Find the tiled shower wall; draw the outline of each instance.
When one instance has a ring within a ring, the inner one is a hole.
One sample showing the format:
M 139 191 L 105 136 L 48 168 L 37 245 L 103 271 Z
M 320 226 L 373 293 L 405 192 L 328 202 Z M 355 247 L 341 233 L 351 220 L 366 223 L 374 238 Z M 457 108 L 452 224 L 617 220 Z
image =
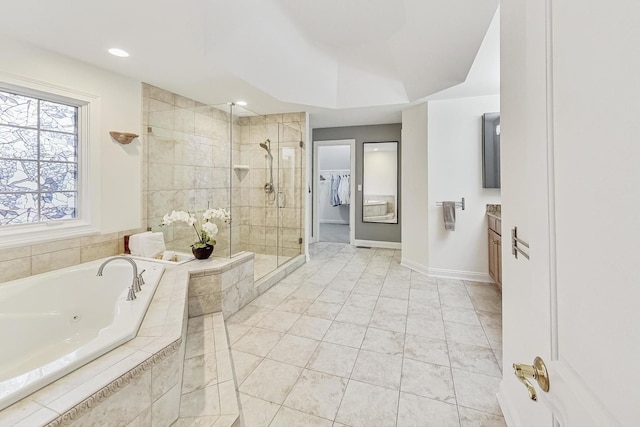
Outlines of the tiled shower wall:
M 236 122 L 239 126 L 239 141 L 234 144 L 234 163 L 249 166 L 249 170 L 234 169 L 233 177 L 234 191 L 232 200 L 236 211 L 240 212 L 239 225 L 240 244 L 238 249 L 263 254 L 291 257 L 299 255 L 302 251 L 302 246 L 299 242 L 299 238 L 303 237 L 303 215 L 304 149 L 300 147 L 300 143 L 305 144 L 305 113 L 288 113 L 237 118 Z M 270 139 L 273 158 L 273 168 L 274 192 L 269 194 L 264 191 L 264 185 L 269 181 L 268 156 L 260 146 L 266 139 Z
M 173 210 L 185 210 L 198 214 L 208 208 L 229 208 L 230 201 L 229 113 L 153 86 L 143 83 L 143 128 L 146 132 L 144 140 L 143 195 L 147 222 L 153 231 L 162 231 L 165 235 L 165 242 L 168 249 L 190 252 L 190 246 L 198 239 L 195 230 L 183 223 L 161 227 L 162 217 Z M 214 255 L 229 256 L 229 225 L 217 223 L 219 228 Z
M 246 250 L 257 253 L 292 257 L 302 253 L 299 238 L 303 236 L 303 149 L 299 146 L 305 135 L 305 113 L 278 114 L 246 117 L 233 116 L 233 160 L 229 152 L 229 111 L 205 105 L 176 94 L 148 85 L 143 85 L 144 129 L 149 130 L 145 136 L 144 211 L 148 213 L 147 222 L 153 231 L 163 231 L 168 248 L 188 252 L 196 237 L 194 230 L 183 224 L 167 227 L 160 227 L 163 215 L 174 210 L 186 210 L 200 212 L 209 207 L 228 207 L 231 198 L 232 226 L 218 223 L 219 230 L 214 256 L 229 256 L 229 239 L 233 253 Z M 266 194 L 263 189 L 269 175 L 267 153 L 258 145 L 268 139 L 272 141 L 274 185 L 281 193 L 279 209 L 277 193 Z M 241 168 L 233 168 L 234 165 L 250 166 L 248 170 Z M 280 238 L 280 253 L 276 252 Z

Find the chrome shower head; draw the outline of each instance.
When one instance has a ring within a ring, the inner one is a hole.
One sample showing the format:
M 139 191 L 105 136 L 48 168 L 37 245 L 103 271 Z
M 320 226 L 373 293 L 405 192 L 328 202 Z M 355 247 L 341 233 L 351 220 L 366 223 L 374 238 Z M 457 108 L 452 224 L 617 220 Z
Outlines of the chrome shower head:
M 259 144 L 261 148 L 265 149 L 269 155 L 271 155 L 270 144 L 270 140 L 268 139 L 266 139 L 265 142 Z
M 270 139 L 266 139 L 264 142 L 259 144 L 260 146 L 266 150 L 270 150 Z

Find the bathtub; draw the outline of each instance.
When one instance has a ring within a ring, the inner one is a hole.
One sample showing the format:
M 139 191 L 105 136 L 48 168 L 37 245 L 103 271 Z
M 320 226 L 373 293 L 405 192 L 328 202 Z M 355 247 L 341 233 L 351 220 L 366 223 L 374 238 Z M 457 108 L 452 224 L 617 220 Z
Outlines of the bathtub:
M 133 277 L 132 266 L 124 260 L 115 260 L 106 265 L 101 277 L 96 276 L 97 269 L 106 258 L 72 267 L 0 284 L 0 342 L 2 346 L 0 353 L 0 410 L 6 407 L 131 339 L 135 337 L 164 270 L 162 265 L 151 262 L 136 260 L 138 272 L 145 270 L 143 275 L 145 283 L 134 301 L 126 301 L 127 293 Z
M 387 214 L 387 202 L 385 201 L 368 200 L 364 202 L 363 207 L 363 216 L 365 221 L 372 217 L 382 216 Z

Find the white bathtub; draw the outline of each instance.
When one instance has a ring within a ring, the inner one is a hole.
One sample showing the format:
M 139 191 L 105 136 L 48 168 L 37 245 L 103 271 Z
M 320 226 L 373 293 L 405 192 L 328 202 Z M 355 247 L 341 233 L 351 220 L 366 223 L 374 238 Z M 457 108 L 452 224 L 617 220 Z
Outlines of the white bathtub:
M 136 260 L 138 272 L 145 270 L 143 275 L 145 283 L 134 301 L 126 301 L 128 289 L 132 282 L 132 266 L 126 260 L 115 260 L 105 266 L 102 277 L 95 276 L 98 268 L 105 259 L 5 283 L 0 285 L 0 341 L 2 348 L 0 352 L 0 410 L 135 337 L 164 270 L 163 266 L 156 263 Z

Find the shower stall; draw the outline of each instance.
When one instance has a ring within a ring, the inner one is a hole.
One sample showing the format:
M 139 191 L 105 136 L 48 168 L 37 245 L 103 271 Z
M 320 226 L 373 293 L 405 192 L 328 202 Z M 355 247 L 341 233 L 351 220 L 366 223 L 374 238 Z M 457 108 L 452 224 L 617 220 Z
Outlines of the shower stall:
M 219 230 L 213 256 L 230 257 L 244 251 L 255 252 L 255 279 L 258 280 L 304 252 L 304 144 L 306 132 L 306 113 L 292 113 L 259 115 L 246 108 L 232 104 L 205 105 L 179 95 L 145 84 L 143 88 L 144 100 L 144 184 L 143 210 L 146 214 L 147 229 L 164 232 L 167 249 L 188 253 L 196 237 L 193 229 L 183 222 L 162 226 L 162 217 L 173 210 L 185 210 L 197 215 L 209 207 L 229 209 L 231 216 L 230 223 L 217 223 Z

